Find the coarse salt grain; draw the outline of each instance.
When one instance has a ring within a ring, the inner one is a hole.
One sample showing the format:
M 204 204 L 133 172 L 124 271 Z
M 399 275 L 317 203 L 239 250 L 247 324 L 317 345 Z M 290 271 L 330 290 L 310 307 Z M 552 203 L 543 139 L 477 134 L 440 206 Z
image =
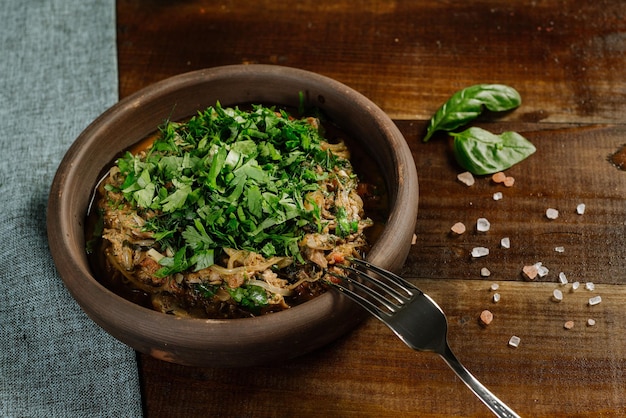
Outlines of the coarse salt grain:
M 574 321 L 569 320 L 571 321 L 566 321 L 564 325 L 564 328 L 568 330 L 572 329 L 574 326 Z
M 507 187 L 511 187 L 514 185 L 515 181 L 514 177 L 508 176 L 504 179 L 503 184 Z
M 477 258 L 487 256 L 489 253 L 489 249 L 485 247 L 476 247 L 472 249 L 471 255 L 473 258 Z
M 557 302 L 561 302 L 563 300 L 563 296 L 562 291 L 558 289 L 555 289 L 554 288 L 552 297 L 553 301 Z
M 489 231 L 490 227 L 490 222 L 485 218 L 477 218 L 476 228 L 478 232 L 485 232 Z
M 507 237 L 505 237 L 501 239 L 500 243 L 502 248 L 509 249 L 510 247 L 510 239 Z
M 565 249 L 563 246 L 556 246 L 554 250 L 559 253 L 564 253 Z
M 586 282 L 585 285 L 585 289 L 589 291 L 594 291 L 595 289 L 595 284 L 592 282 Z
M 494 303 L 498 303 L 500 301 L 501 297 L 500 293 L 494 293 L 492 299 L 492 300 Z
M 508 343 L 509 346 L 516 348 L 518 347 L 521 341 L 520 337 L 516 336 L 511 336 Z
M 473 176 L 470 172 L 464 172 L 457 175 L 457 179 L 464 184 L 468 186 L 472 186 L 475 182 L 475 180 Z
M 495 291 L 499 289 L 499 284 L 497 283 L 492 283 L 490 287 L 490 290 Z
M 572 287 L 571 288 L 572 292 L 574 292 L 578 290 L 580 285 L 581 284 L 577 281 L 576 281 L 572 283 Z
M 535 266 L 537 269 L 537 273 L 539 276 L 540 277 L 544 277 L 549 273 L 549 269 L 543 265 L 542 264 L 541 262 L 537 262 Z
M 481 324 L 486 326 L 490 324 L 493 320 L 493 315 L 489 310 L 485 310 L 483 311 L 482 311 L 479 317 Z
M 593 326 L 597 323 L 596 322 L 594 319 L 590 318 L 587 321 L 587 325 L 589 326 Z
M 564 272 L 560 272 L 559 275 L 558 279 L 560 284 L 563 285 L 567 284 L 568 282 L 568 280 Z
M 555 209 L 551 208 L 548 208 L 546 211 L 546 216 L 547 218 L 552 220 L 557 219 L 559 215 L 559 211 Z
M 502 172 L 497 172 L 492 175 L 492 181 L 496 183 L 503 183 L 506 177 L 506 175 Z
M 593 306 L 597 305 L 602 302 L 602 300 L 601 296 L 596 296 L 591 298 L 590 298 L 588 302 L 589 306 Z
M 502 199 L 503 197 L 503 196 L 502 192 L 497 192 L 493 194 L 493 199 L 494 201 L 498 201 Z
M 578 203 L 576 210 L 577 214 L 581 215 L 585 213 L 586 205 L 584 203 L 580 203 L 579 205 Z
M 480 275 L 483 277 L 489 277 L 491 273 L 489 269 L 484 267 L 480 269 Z
M 534 265 L 528 265 L 523 267 L 522 272 L 523 276 L 528 280 L 535 280 L 538 274 L 537 267 Z
M 451 231 L 455 234 L 460 235 L 464 233 L 465 233 L 466 229 L 465 225 L 461 222 L 457 222 L 451 227 Z

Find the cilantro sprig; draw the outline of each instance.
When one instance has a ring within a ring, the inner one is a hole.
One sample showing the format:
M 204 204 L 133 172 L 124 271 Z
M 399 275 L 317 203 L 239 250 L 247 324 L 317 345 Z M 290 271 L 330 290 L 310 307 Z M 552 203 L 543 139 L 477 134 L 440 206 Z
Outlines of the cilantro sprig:
M 335 166 L 349 166 L 349 162 L 322 148 L 323 139 L 318 128 L 307 120 L 291 118 L 285 111 L 258 105 L 253 106 L 251 111 L 223 107 L 218 103 L 183 123 L 167 122 L 160 128 L 158 137 L 146 152 L 135 155 L 127 153 L 116 162 L 125 180 L 118 189 L 146 220 L 145 229 L 152 232 L 163 249 L 168 249 L 173 256 L 163 258 L 158 275 L 163 276 L 191 269 L 196 271 L 210 266 L 222 248 L 246 249 L 270 257 L 276 255 L 292 257 L 302 262 L 298 244 L 305 232 L 320 229 L 320 209 L 307 210 L 304 202 L 306 194 L 319 188 L 319 182 L 327 178 Z M 343 215 L 337 234 L 349 234 L 355 229 Z

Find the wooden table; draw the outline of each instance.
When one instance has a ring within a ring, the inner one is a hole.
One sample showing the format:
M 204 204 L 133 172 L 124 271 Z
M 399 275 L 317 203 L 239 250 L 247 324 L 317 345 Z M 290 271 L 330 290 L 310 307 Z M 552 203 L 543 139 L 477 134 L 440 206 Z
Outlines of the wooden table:
M 367 95 L 396 121 L 414 154 L 420 182 L 420 204 L 415 242 L 402 273 L 439 302 L 450 320 L 450 343 L 459 358 L 479 379 L 523 416 L 626 416 L 626 241 L 626 174 L 608 160 L 626 141 L 626 3 L 610 0 L 588 2 L 500 1 L 368 1 L 326 0 L 306 1 L 190 0 L 183 2 L 119 0 L 117 6 L 120 97 L 161 79 L 190 70 L 227 64 L 268 63 L 302 68 L 332 77 Z M 371 318 L 342 339 L 302 358 L 250 369 L 206 369 L 177 366 L 138 354 L 146 417 L 327 417 L 490 416 L 489 412 L 435 355 L 410 351 L 385 326 Z M 493 131 L 516 130 L 537 145 L 536 154 L 506 172 L 517 180 L 510 189 L 482 177 L 470 188 L 455 179 L 461 170 L 450 156 L 445 135 L 422 143 L 425 126 L 432 113 L 456 90 L 477 83 L 511 84 L 523 95 L 522 107 L 500 118 L 483 119 L 477 124 Z M 529 283 L 521 278 L 522 267 L 539 262 L 550 269 L 548 275 Z M 492 325 L 482 328 L 476 320 L 484 308 L 494 312 Z M 449 235 L 450 226 L 459 221 L 468 225 L 468 232 L 456 238 Z M 491 230 L 480 235 L 473 230 L 479 216 L 491 221 Z M 469 253 L 474 246 L 486 246 L 492 250 L 486 258 L 472 259 Z M 491 283 L 499 283 L 500 303 L 492 303 Z M 560 304 L 551 300 L 553 289 L 563 289 L 564 299 Z M 559 218 L 550 221 L 545 214 L 548 208 L 559 209 Z M 507 345 L 512 334 L 522 338 L 518 349 Z M 600 305 L 588 306 L 589 297 L 602 296 Z M 560 271 L 566 274 L 570 284 L 557 284 Z M 502 237 L 510 237 L 510 249 L 500 247 Z M 570 292 L 572 281 L 582 282 L 581 290 Z M 578 203 L 586 204 L 585 214 L 576 214 Z M 595 291 L 584 290 L 586 281 L 595 283 Z M 483 266 L 491 271 L 489 278 L 480 276 Z M 574 329 L 563 328 L 568 320 L 574 321 Z M 501 201 L 492 199 L 495 192 L 503 193 Z M 585 324 L 590 317 L 597 322 L 593 327 Z

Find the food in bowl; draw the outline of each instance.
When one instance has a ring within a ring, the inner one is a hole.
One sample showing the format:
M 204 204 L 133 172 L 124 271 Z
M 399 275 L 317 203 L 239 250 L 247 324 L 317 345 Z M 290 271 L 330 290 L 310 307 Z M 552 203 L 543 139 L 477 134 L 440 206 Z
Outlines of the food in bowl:
M 164 314 L 132 302 L 102 284 L 85 251 L 86 218 L 95 186 L 114 160 L 153 133 L 165 120 L 184 121 L 218 102 L 228 107 L 252 103 L 270 104 L 289 109 L 299 109 L 301 91 L 304 105 L 309 108 L 317 108 L 353 141 L 351 160 L 363 181 L 370 182 L 368 175 L 374 170 L 382 176 L 387 204 L 381 222 L 374 218 L 374 225 L 366 230 L 371 246 L 367 252 L 367 261 L 392 271 L 399 271 L 409 252 L 417 218 L 418 182 L 412 152 L 398 128 L 381 109 L 368 99 L 346 85 L 319 74 L 288 67 L 261 65 L 236 65 L 200 70 L 166 79 L 126 97 L 98 117 L 78 137 L 65 155 L 53 180 L 47 210 L 47 227 L 51 253 L 60 276 L 73 297 L 90 318 L 112 336 L 140 352 L 174 363 L 206 367 L 240 367 L 283 362 L 323 346 L 352 330 L 365 316 L 364 310 L 337 292 L 329 291 L 295 307 L 271 314 L 245 318 L 213 319 L 188 318 Z M 362 155 L 371 157 L 373 164 L 361 164 Z M 367 217 L 372 217 L 372 211 L 366 206 Z
M 248 111 L 235 107 L 222 107 L 218 102 L 185 122 L 165 122 L 156 133 L 116 160 L 97 188 L 95 209 L 92 214 L 100 228 L 95 229 L 96 248 L 91 248 L 101 280 L 142 304 L 164 313 L 185 317 L 210 318 L 240 318 L 281 311 L 309 300 L 325 292 L 327 271 L 348 257 L 363 257 L 369 245 L 364 231 L 374 223 L 364 214 L 363 191 L 374 187 L 361 184 L 350 161 L 349 150 L 343 138 L 327 140 L 320 116 L 295 117 L 284 109 L 254 104 Z

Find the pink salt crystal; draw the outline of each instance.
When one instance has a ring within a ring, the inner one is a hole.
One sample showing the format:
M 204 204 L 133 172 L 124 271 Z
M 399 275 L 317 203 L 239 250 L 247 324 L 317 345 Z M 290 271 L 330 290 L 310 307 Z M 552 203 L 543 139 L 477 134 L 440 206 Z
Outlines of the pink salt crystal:
M 457 222 L 451 227 L 451 231 L 456 234 L 459 235 L 465 233 L 466 229 L 465 225 L 461 222 Z
M 522 271 L 523 275 L 527 280 L 531 280 L 531 281 L 536 279 L 538 274 L 538 269 L 536 265 L 528 265 L 523 267 Z
M 493 320 L 493 315 L 489 310 L 485 310 L 483 311 L 482 311 L 479 317 L 480 323 L 485 326 L 489 325 Z
M 492 175 L 492 181 L 496 183 L 502 183 L 505 181 L 506 175 L 502 172 L 498 172 Z

